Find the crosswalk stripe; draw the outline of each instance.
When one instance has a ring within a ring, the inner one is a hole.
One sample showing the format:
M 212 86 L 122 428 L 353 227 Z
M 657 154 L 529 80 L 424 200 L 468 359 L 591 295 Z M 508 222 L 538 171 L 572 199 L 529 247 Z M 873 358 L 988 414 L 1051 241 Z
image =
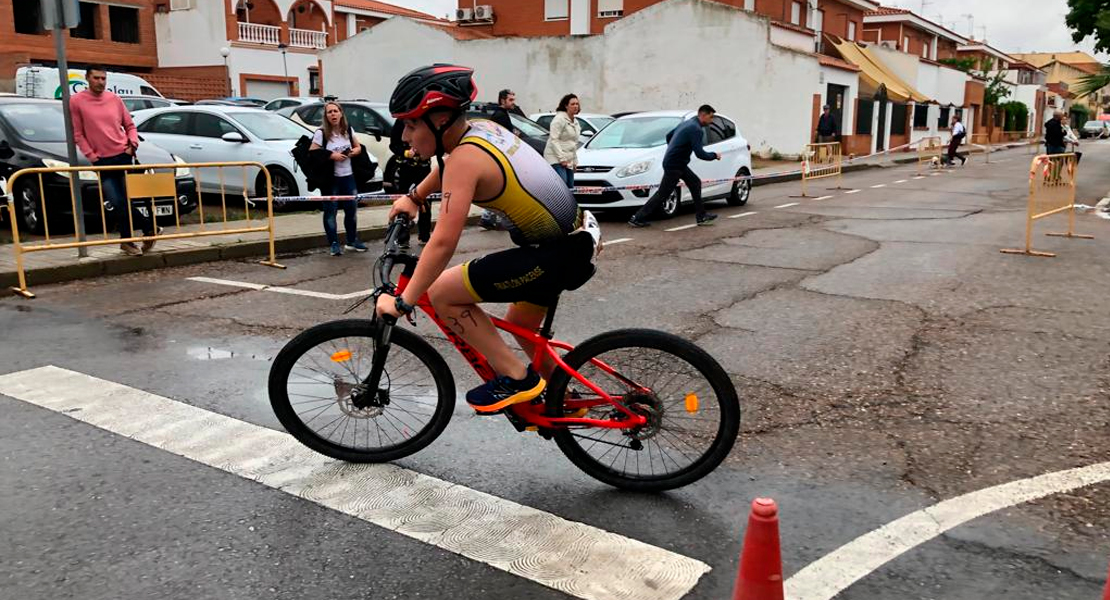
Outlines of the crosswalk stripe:
M 678 600 L 688 593 L 710 568 L 702 562 L 622 536 L 390 464 L 360 465 L 338 462 L 308 450 L 286 433 L 272 430 L 133 388 L 52 365 L 0 376 L 0 393 L 290 494 L 583 599 Z

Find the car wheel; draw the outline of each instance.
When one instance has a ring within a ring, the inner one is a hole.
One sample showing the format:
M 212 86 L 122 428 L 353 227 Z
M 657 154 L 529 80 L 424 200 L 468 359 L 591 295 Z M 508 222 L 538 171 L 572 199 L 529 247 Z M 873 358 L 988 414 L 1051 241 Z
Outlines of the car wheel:
M 743 206 L 747 204 L 750 197 L 753 181 L 750 179 L 734 181 L 731 192 L 727 199 L 728 206 Z M 741 167 L 737 172 L 736 177 L 747 177 L 751 175 L 750 171 L 745 167 Z
M 295 196 L 299 193 L 296 182 L 291 174 L 281 167 L 269 167 L 273 198 Z M 255 196 L 259 198 L 265 198 L 267 194 L 265 177 L 260 173 L 256 182 Z M 292 203 L 275 204 L 275 211 L 284 208 L 292 207 Z
M 35 234 L 43 234 L 45 230 L 42 211 L 43 206 L 37 189 L 29 183 L 22 183 L 16 193 L 16 217 L 21 230 Z
M 661 204 L 659 211 L 660 215 L 666 218 L 672 218 L 677 214 L 682 201 L 681 192 L 681 188 L 676 188 L 672 194 Z

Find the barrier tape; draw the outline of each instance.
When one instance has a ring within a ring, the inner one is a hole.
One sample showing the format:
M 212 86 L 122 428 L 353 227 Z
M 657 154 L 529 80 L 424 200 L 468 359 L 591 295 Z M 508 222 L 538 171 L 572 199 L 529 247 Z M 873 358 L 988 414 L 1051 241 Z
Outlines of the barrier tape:
M 332 195 L 326 196 L 286 196 L 273 198 L 274 203 L 303 202 L 360 201 L 379 202 L 383 204 L 402 198 L 406 194 L 360 193 L 360 194 L 341 196 Z M 598 195 L 614 191 L 640 191 L 658 188 L 660 183 L 623 186 L 584 186 L 572 188 L 571 193 L 579 195 Z M 802 174 L 805 169 L 804 165 L 802 169 L 718 179 L 702 180 L 702 185 L 715 185 L 749 180 L 753 181 Z M 916 145 L 920 140 L 859 157 L 847 157 L 843 160 L 848 163 L 858 162 L 885 155 Z M 439 193 L 429 195 L 428 199 L 437 199 L 441 197 Z M 259 200 L 257 197 L 250 200 Z

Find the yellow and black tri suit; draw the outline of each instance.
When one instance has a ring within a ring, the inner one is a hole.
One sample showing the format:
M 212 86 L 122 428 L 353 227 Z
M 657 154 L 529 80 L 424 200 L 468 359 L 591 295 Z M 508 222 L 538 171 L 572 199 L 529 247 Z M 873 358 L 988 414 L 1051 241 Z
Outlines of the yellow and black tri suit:
M 582 212 L 566 184 L 541 155 L 515 135 L 492 121 L 475 120 L 459 144 L 479 147 L 497 163 L 504 177 L 504 187 L 490 199 L 474 199 L 473 205 L 498 213 L 507 224 L 511 238 L 519 247 L 482 257 L 463 265 L 464 283 L 477 302 L 526 302 L 546 307 L 564 290 L 577 289 L 593 275 L 593 238 L 586 232 L 575 233 L 582 224 Z

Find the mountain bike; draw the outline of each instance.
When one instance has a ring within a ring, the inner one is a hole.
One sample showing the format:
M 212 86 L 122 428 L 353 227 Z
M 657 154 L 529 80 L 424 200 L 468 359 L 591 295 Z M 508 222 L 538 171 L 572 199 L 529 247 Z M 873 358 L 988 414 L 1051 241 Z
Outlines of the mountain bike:
M 533 365 L 538 371 L 546 360 L 555 365 L 544 394 L 534 401 L 510 406 L 500 413 L 520 432 L 532 431 L 555 442 L 569 460 L 592 477 L 618 488 L 641 491 L 669 490 L 695 482 L 715 469 L 731 451 L 740 430 L 740 402 L 735 388 L 721 364 L 694 343 L 666 332 L 644 329 L 625 329 L 605 332 L 575 346 L 551 338 L 556 305 L 552 305 L 539 331 L 531 331 L 494 316 L 495 327 L 534 344 Z M 446 361 L 425 339 L 387 316 L 322 323 L 299 334 L 279 352 L 271 368 L 268 386 L 272 407 L 285 429 L 307 447 L 332 458 L 352 462 L 389 462 L 412 454 L 431 444 L 446 429 L 456 402 L 455 382 Z M 348 312 L 383 293 L 398 294 L 407 284 L 420 258 L 409 247 L 410 220 L 403 214 L 389 223 L 384 252 L 377 261 L 373 294 L 350 308 Z M 496 376 L 489 363 L 438 316 L 425 293 L 416 305 L 443 333 L 485 382 Z M 404 268 L 395 285 L 392 278 L 396 265 Z

